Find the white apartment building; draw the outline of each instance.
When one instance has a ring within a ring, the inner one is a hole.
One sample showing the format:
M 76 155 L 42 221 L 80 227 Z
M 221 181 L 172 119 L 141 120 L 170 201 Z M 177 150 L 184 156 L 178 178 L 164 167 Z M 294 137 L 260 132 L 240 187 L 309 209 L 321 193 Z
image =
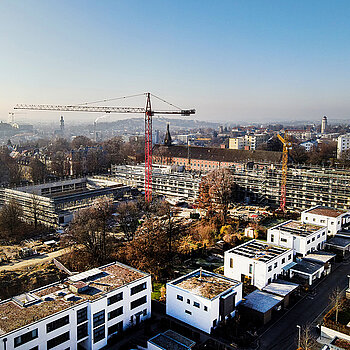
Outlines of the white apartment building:
M 109 338 L 130 326 L 150 317 L 151 311 L 151 276 L 145 273 L 116 262 L 108 265 L 71 276 L 62 283 L 55 283 L 10 299 L 0 302 L 0 350 L 46 350 L 77 349 L 96 350 L 106 346 Z
M 327 238 L 326 227 L 318 225 L 306 223 L 300 221 L 289 220 L 267 230 L 267 242 L 279 245 L 280 246 L 292 249 L 295 255 L 297 254 L 303 256 L 313 251 L 322 249 Z
M 234 316 L 236 306 L 242 301 L 242 283 L 227 277 L 199 269 L 175 280 L 171 282 L 167 283 L 166 308 L 166 313 L 170 316 L 210 334 L 212 329 L 216 327 L 218 323 L 225 320 L 229 315 Z
M 224 257 L 224 275 L 227 277 L 242 281 L 253 285 L 260 289 L 264 287 L 269 283 L 278 278 L 283 272 L 283 268 L 293 261 L 293 253 L 292 249 L 282 247 L 261 241 L 257 240 L 251 240 L 225 252 Z
M 346 134 L 344 135 L 340 135 L 337 140 L 337 157 L 340 158 L 342 153 L 343 152 L 350 149 L 350 134 Z
M 301 221 L 306 223 L 315 224 L 327 227 L 327 236 L 333 236 L 337 233 L 343 229 L 348 229 L 350 224 L 350 212 L 345 211 L 321 206 L 316 206 L 301 212 Z
M 247 135 L 238 137 L 230 138 L 229 139 L 229 149 L 241 149 L 256 150 L 257 146 L 263 142 L 267 140 L 268 136 L 267 134 L 249 134 Z

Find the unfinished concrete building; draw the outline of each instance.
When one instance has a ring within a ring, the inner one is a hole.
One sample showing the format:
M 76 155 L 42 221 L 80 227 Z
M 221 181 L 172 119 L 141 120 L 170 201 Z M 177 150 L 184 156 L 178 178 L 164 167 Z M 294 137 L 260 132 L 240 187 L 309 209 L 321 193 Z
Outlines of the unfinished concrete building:
M 54 182 L 22 187 L 12 188 L 4 188 L 0 190 L 0 204 L 8 204 L 12 199 L 21 207 L 23 219 L 29 222 L 36 222 L 52 227 L 58 227 L 67 223 L 71 220 L 75 211 L 90 206 L 97 198 L 108 197 L 112 200 L 116 200 L 130 190 L 130 187 L 96 177 L 84 177 L 82 178 L 65 180 Z

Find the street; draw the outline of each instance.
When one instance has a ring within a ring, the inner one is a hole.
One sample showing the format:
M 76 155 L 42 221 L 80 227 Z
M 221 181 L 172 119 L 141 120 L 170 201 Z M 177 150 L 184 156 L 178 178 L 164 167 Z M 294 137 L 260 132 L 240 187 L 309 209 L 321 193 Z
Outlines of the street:
M 307 296 L 301 300 L 288 311 L 278 320 L 273 323 L 260 337 L 260 350 L 295 350 L 297 347 L 297 338 L 298 336 L 297 325 L 303 326 L 306 324 L 310 324 L 316 321 L 320 322 L 321 318 L 329 303 L 329 296 L 337 286 L 341 289 L 344 289 L 348 282 L 347 275 L 349 274 L 350 262 L 348 261 L 340 264 L 336 270 L 334 270 L 323 280 L 319 284 L 316 288 L 316 292 L 315 296 Z

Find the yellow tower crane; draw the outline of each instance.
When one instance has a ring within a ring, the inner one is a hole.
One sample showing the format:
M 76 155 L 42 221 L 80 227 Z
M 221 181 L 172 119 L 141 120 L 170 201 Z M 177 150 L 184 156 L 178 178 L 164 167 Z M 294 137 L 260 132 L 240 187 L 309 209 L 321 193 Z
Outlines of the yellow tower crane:
M 280 208 L 282 212 L 285 212 L 286 198 L 286 185 L 287 181 L 288 161 L 288 151 L 292 149 L 292 145 L 290 141 L 289 140 L 289 136 L 287 130 L 285 130 L 284 137 L 283 137 L 279 134 L 277 134 L 278 139 L 280 140 L 283 145 L 282 158 L 282 165 L 281 186 Z

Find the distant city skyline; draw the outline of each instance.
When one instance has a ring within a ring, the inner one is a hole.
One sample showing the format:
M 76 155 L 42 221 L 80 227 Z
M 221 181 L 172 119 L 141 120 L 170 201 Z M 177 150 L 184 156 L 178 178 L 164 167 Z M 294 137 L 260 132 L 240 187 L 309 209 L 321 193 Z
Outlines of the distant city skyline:
M 350 5 L 349 1 L 266 1 L 262 0 L 248 1 L 160 1 L 66 1 L 3 0 L 0 4 L 0 120 L 7 121 L 9 113 L 17 103 L 75 104 L 149 91 L 183 108 L 197 108 L 195 119 L 236 123 L 241 121 L 264 123 L 276 121 L 306 120 L 320 122 L 323 115 L 327 115 L 330 120 L 350 120 L 350 72 L 348 68 L 350 61 L 350 24 L 348 20 Z M 16 119 L 27 123 L 40 121 L 55 122 L 62 113 L 29 112 L 25 114 L 18 113 Z M 93 122 L 99 115 L 84 115 L 63 112 L 66 122 Z M 141 98 L 122 105 L 143 106 L 145 100 Z M 108 116 L 107 121 L 113 121 L 126 116 Z

